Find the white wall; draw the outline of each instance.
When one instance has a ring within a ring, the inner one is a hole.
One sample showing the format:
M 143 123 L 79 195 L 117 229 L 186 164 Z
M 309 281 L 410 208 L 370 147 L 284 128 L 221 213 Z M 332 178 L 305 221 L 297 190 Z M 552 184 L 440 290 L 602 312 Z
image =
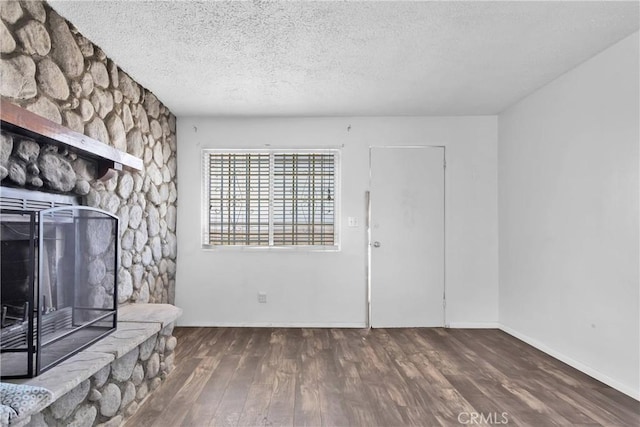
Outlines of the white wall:
M 639 227 L 639 46 L 637 33 L 613 46 L 514 105 L 499 116 L 500 321 L 506 330 L 605 382 L 637 398 L 640 394 Z
M 368 150 L 370 145 L 445 145 L 447 161 L 446 179 L 447 287 L 448 295 L 447 318 L 452 326 L 496 326 L 498 317 L 497 178 L 497 117 L 433 118 L 352 118 L 244 119 L 178 118 L 178 188 L 179 194 L 176 304 L 185 310 L 180 325 L 229 325 L 364 326 L 366 321 L 366 274 L 365 192 L 368 187 Z M 265 143 L 275 147 L 342 147 L 342 250 L 338 252 L 224 251 L 201 250 L 201 150 L 205 148 L 263 148 Z M 346 219 L 349 215 L 357 217 L 361 223 L 359 228 L 346 228 Z M 267 292 L 268 304 L 257 304 L 257 291 Z

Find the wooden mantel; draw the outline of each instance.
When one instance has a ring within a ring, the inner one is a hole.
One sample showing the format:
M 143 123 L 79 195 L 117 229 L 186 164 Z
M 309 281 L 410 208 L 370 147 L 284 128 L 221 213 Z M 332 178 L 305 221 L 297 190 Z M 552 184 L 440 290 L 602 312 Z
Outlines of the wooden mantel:
M 142 170 L 144 166 L 142 159 L 121 151 L 104 143 L 51 121 L 13 104 L 1 98 L 0 110 L 1 128 L 29 137 L 37 141 L 49 143 L 64 147 L 82 157 L 98 161 L 99 175 L 104 178 L 111 175 L 110 171 L 119 171 L 125 168 L 136 170 Z

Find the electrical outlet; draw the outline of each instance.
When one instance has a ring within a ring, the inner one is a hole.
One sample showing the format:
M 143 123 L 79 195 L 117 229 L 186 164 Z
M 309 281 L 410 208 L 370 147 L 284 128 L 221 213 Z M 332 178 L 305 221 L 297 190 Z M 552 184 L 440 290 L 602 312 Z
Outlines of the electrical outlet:
M 358 218 L 356 217 L 348 217 L 348 227 L 358 227 Z
M 264 292 L 258 292 L 258 303 L 267 303 L 267 294 Z

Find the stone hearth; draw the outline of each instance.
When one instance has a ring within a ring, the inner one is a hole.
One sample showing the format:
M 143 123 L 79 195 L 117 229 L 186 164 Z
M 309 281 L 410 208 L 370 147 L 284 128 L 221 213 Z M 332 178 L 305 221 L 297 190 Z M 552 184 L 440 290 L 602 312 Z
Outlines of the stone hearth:
M 36 378 L 10 381 L 14 383 L 41 387 L 51 392 L 52 400 L 36 408 L 32 412 L 12 421 L 11 426 L 50 426 L 89 425 L 117 426 L 136 411 L 146 398 L 174 368 L 174 351 L 177 342 L 172 334 L 175 320 L 182 314 L 182 309 L 166 304 L 131 304 L 120 307 L 119 313 L 118 330 L 111 335 Z

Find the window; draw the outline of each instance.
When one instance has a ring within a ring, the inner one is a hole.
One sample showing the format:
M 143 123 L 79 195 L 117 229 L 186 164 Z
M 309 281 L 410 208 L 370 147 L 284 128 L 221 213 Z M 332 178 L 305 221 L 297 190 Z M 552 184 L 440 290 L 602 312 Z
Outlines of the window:
M 336 174 L 337 150 L 301 151 L 232 151 L 204 150 L 205 189 L 203 246 L 232 246 L 289 247 L 298 246 L 337 247 L 335 219 L 336 199 Z

